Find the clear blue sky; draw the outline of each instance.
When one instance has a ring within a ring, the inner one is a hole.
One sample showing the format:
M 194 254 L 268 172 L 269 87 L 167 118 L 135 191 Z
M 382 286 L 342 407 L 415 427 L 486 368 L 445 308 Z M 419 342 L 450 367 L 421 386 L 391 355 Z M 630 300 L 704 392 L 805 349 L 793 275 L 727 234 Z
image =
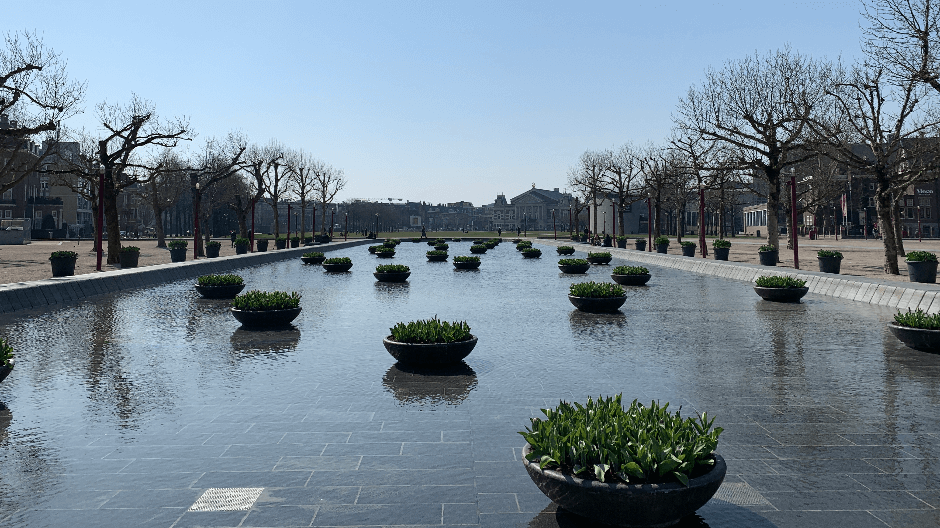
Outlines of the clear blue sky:
M 349 184 L 339 197 L 489 203 L 500 192 L 512 197 L 535 184 L 541 188 L 566 187 L 566 172 L 583 151 L 617 146 L 625 141 L 662 143 L 668 135 L 676 102 L 710 65 L 718 67 L 728 60 L 789 45 L 804 54 L 853 62 L 860 56 L 859 1 L 593 2 L 422 1 L 400 2 L 227 1 L 83 2 L 20 2 L 5 11 L 4 30 L 34 30 L 67 58 L 71 75 L 88 82 L 85 114 L 68 123 L 94 129 L 94 106 L 101 101 L 125 102 L 133 92 L 154 102 L 161 115 L 187 115 L 201 139 L 240 129 L 257 144 L 276 139 L 291 147 L 301 148 L 345 170 Z

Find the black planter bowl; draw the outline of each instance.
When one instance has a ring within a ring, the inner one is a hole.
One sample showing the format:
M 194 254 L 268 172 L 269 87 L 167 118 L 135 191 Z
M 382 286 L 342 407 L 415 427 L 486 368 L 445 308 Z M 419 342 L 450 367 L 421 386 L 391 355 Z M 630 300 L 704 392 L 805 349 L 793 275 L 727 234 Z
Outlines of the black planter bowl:
M 603 483 L 596 480 L 588 480 L 550 469 L 541 469 L 538 463 L 528 461 L 527 456 L 532 450 L 527 443 L 523 450 L 523 464 L 530 477 L 543 493 L 560 507 L 570 512 L 602 524 L 630 527 L 664 527 L 674 525 L 706 504 L 717 492 L 726 475 L 727 467 L 722 457 L 714 453 L 715 464 L 708 473 L 689 479 L 688 487 L 676 482 L 652 484 Z
M 729 260 L 730 248 L 713 248 L 714 260 L 727 261 Z
M 836 257 L 817 257 L 820 272 L 836 274 L 840 274 L 842 258 Z
M 902 343 L 911 348 L 918 350 L 932 352 L 940 352 L 940 330 L 919 329 L 898 325 L 894 323 L 889 323 L 888 328 Z
M 657 244 L 656 247 L 657 253 L 663 254 L 667 254 L 668 250 L 669 244 Z
M 571 274 L 583 274 L 587 272 L 590 268 L 590 264 L 576 265 L 563 265 L 559 264 L 558 267 L 562 273 Z
M 483 249 L 471 247 L 470 249 L 471 253 L 478 254 L 484 254 L 487 252 L 487 248 L 481 248 Z
M 186 261 L 186 256 L 189 248 L 179 248 L 177 249 L 171 249 L 169 250 L 171 258 L 171 262 L 175 263 L 178 262 L 182 262 Z
M 307 265 L 321 265 L 326 258 L 325 254 L 324 256 L 312 257 L 301 257 L 302 262 Z
M 56 257 L 50 259 L 52 274 L 53 277 L 58 277 L 73 276 L 77 257 Z
M 938 264 L 936 261 L 906 261 L 910 282 L 925 283 L 936 283 L 936 279 Z
M 468 340 L 451 343 L 429 344 L 417 344 L 396 342 L 391 340 L 391 335 L 383 339 L 384 347 L 396 360 L 405 365 L 419 367 L 435 367 L 456 364 L 468 356 L 477 343 L 477 337 L 473 336 Z
M 443 262 L 447 260 L 448 259 L 448 255 L 427 255 L 427 260 L 430 262 Z
M 10 359 L 9 362 L 11 366 L 0 366 L 0 383 L 12 372 L 15 365 L 15 359 Z M 0 404 L 0 408 L 2 408 L 2 404 Z
M 593 265 L 605 265 L 610 263 L 613 257 L 592 257 L 588 256 L 590 257 L 586 257 L 586 260 Z
M 202 286 L 196 283 L 195 287 L 196 291 L 204 298 L 211 299 L 229 299 L 233 298 L 241 292 L 245 288 L 245 284 L 212 286 Z
M 248 245 L 246 244 L 235 245 L 236 253 L 237 255 L 246 254 L 247 254 L 248 250 Z
M 681 248 L 683 256 L 690 257 L 695 257 L 696 246 L 694 245 L 688 246 L 690 245 L 682 245 Z
M 455 269 L 460 270 L 475 270 L 479 268 L 482 262 L 453 262 Z
M 542 253 L 524 252 L 522 254 L 523 258 L 528 259 L 536 259 L 540 258 L 541 254 Z
M 768 266 L 776 266 L 778 260 L 779 250 L 775 250 L 773 251 L 759 251 L 759 260 L 761 265 Z
M 574 248 L 568 249 L 555 248 L 558 255 L 571 255 L 575 252 Z
M 279 310 L 249 311 L 244 311 L 233 308 L 231 310 L 232 315 L 241 323 L 243 327 L 252 328 L 258 328 L 281 327 L 287 326 L 301 313 L 302 307 Z
M 408 278 L 412 272 L 408 272 L 398 273 L 387 273 L 373 272 L 373 274 L 378 281 L 383 282 L 405 282 Z
M 634 243 L 635 245 L 635 249 L 639 251 L 645 251 L 646 249 L 646 241 L 644 240 L 638 240 Z
M 755 292 L 763 299 L 767 301 L 778 302 L 798 302 L 808 291 L 808 287 L 792 288 L 771 288 L 754 286 Z
M 477 385 L 477 375 L 464 361 L 435 368 L 425 368 L 396 363 L 387 371 L 381 383 L 399 402 L 404 404 L 431 405 L 444 404 L 457 405 L 463 402 Z
M 396 255 L 394 251 L 392 252 L 376 252 L 375 255 L 379 258 L 392 258 Z
M 350 270 L 353 264 L 351 263 L 331 264 L 323 263 L 322 266 L 325 272 L 346 272 Z
M 651 278 L 651 274 L 639 274 L 623 275 L 611 274 L 611 277 L 614 282 L 620 285 L 633 286 L 644 286 Z
M 120 263 L 121 269 L 135 268 L 138 267 L 139 261 L 140 251 L 120 251 Z M 214 248 L 216 249 L 216 257 L 218 257 L 218 248 Z M 207 252 L 212 248 L 206 248 Z
M 591 313 L 612 313 L 618 311 L 620 307 L 626 302 L 626 296 L 618 297 L 606 297 L 602 298 L 582 297 L 573 296 L 569 294 L 568 297 L 570 302 L 580 311 Z

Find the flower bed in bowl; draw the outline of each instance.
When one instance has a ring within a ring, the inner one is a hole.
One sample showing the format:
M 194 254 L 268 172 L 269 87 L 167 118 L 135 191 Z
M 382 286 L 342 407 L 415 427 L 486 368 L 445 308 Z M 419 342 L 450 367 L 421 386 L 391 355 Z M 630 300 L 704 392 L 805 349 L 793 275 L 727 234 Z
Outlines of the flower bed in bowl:
M 309 252 L 308 253 L 304 253 L 301 257 L 302 262 L 306 265 L 319 265 L 323 263 L 326 258 L 323 252 Z
M 558 267 L 562 273 L 571 274 L 585 274 L 590 268 L 590 263 L 584 259 L 560 259 L 558 262 Z
M 571 246 L 558 246 L 556 249 L 557 254 L 560 255 L 571 255 L 575 253 L 575 248 Z
M 442 262 L 447 260 L 448 256 L 448 252 L 439 250 L 430 250 L 432 251 L 427 251 L 426 255 L 428 262 Z
M 233 298 L 241 292 L 245 287 L 243 277 L 233 274 L 211 274 L 198 277 L 195 287 L 197 291 L 203 298 L 216 299 L 226 299 Z
M 643 286 L 652 278 L 648 269 L 644 267 L 632 266 L 617 266 L 612 271 L 611 277 L 617 284 L 627 286 Z
M 894 322 L 888 324 L 889 331 L 908 347 L 923 351 L 934 352 L 940 352 L 940 314 L 928 314 L 919 309 L 913 312 L 909 309 L 907 313 L 900 312 L 894 316 Z
M 761 276 L 756 279 L 754 289 L 757 294 L 764 300 L 776 302 L 798 302 L 808 291 L 808 287 L 805 287 L 805 281 L 788 276 Z
M 521 251 L 523 258 L 529 259 L 540 258 L 541 254 L 541 250 L 534 248 L 525 248 Z
M 605 265 L 610 263 L 612 259 L 612 254 L 608 252 L 589 252 L 586 259 L 590 263 L 594 265 Z
M 322 264 L 324 271 L 329 272 L 346 272 L 350 270 L 353 264 L 350 258 L 346 257 L 337 257 L 333 258 L 325 259 Z
M 422 367 L 433 367 L 456 364 L 465 358 L 474 349 L 478 339 L 470 333 L 470 328 L 466 322 L 442 322 L 435 317 L 429 320 L 420 320 L 407 323 L 399 323 L 390 329 L 390 335 L 383 339 L 383 344 L 390 355 L 403 364 Z
M 479 268 L 481 263 L 480 258 L 476 256 L 455 256 L 453 259 L 453 264 L 456 270 L 474 270 Z
M 407 280 L 411 273 L 409 267 L 404 265 L 393 265 L 379 265 L 373 274 L 378 281 L 383 282 L 403 282 Z
M 577 283 L 570 285 L 568 299 L 578 310 L 591 313 L 609 313 L 616 312 L 625 303 L 626 293 L 619 285 L 608 283 L 598 283 L 592 282 Z
M 282 291 L 267 292 L 257 290 L 253 290 L 238 296 L 233 299 L 231 311 L 234 317 L 245 327 L 261 328 L 287 326 L 299 315 L 301 311 L 299 294 L 295 292 L 290 293 Z

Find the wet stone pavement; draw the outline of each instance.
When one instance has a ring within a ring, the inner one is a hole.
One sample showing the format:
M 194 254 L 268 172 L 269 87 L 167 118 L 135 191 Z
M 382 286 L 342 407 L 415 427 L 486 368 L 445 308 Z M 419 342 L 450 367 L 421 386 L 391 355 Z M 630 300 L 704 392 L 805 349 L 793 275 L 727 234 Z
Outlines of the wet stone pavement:
M 648 287 L 631 289 L 622 314 L 597 316 L 576 312 L 566 298 L 568 284 L 585 278 L 558 274 L 553 248 L 543 246 L 543 258 L 525 261 L 508 241 L 484 255 L 480 271 L 457 272 L 450 263 L 426 263 L 427 244 L 402 243 L 392 262 L 412 266 L 408 284 L 377 284 L 371 274 L 378 260 L 363 247 L 340 251 L 356 263 L 350 273 L 332 275 L 292 260 L 242 271 L 250 288 L 295 290 L 303 293 L 303 311 L 290 332 L 241 331 L 222 301 L 200 300 L 188 281 L 93 300 L 54 311 L 0 317 L 0 335 L 9 336 L 19 357 L 15 371 L 0 386 L 0 399 L 9 409 L 0 415 L 0 526 L 193 527 L 395 526 L 576 527 L 592 525 L 554 507 L 530 481 L 520 462 L 521 431 L 547 405 L 622 392 L 626 400 L 660 400 L 687 413 L 708 411 L 724 429 L 718 449 L 728 463 L 728 478 L 716 497 L 681 527 L 919 527 L 940 525 L 940 356 L 906 349 L 885 330 L 890 310 L 809 294 L 799 306 L 760 301 L 747 283 L 657 268 Z M 467 320 L 480 342 L 463 366 L 431 376 L 396 366 L 380 342 L 394 322 L 433 317 Z M 586 278 L 607 281 L 610 266 L 595 266 Z M 469 242 L 451 242 L 451 255 L 469 254 Z

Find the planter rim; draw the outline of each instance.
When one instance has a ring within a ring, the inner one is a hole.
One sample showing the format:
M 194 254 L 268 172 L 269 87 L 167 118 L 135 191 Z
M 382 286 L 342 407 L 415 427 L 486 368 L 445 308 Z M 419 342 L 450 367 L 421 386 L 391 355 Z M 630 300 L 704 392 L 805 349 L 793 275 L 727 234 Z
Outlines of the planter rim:
M 621 296 L 605 297 L 584 297 L 574 296 L 569 294 L 568 296 L 569 298 L 580 299 L 624 299 L 628 296 L 626 295 Z
M 429 348 L 434 347 L 438 347 L 444 345 L 466 344 L 477 341 L 477 337 L 471 334 L 470 338 L 465 340 L 446 343 L 410 343 L 394 341 L 391 335 L 384 337 L 382 341 L 395 345 L 404 345 L 416 347 L 425 347 Z
M 935 335 L 940 335 L 940 329 L 936 330 L 930 329 L 924 329 L 895 324 L 894 322 L 889 322 L 888 325 L 889 328 L 894 328 L 904 330 L 912 330 L 920 332 L 931 333 Z
M 253 313 L 251 314 L 260 313 L 268 313 L 272 314 L 285 313 L 301 309 L 302 307 L 284 309 L 274 310 L 240 310 L 233 307 L 230 310 L 237 313 Z
M 613 274 L 612 272 L 611 276 L 628 277 L 645 277 L 650 276 L 652 275 L 648 273 L 644 274 Z

